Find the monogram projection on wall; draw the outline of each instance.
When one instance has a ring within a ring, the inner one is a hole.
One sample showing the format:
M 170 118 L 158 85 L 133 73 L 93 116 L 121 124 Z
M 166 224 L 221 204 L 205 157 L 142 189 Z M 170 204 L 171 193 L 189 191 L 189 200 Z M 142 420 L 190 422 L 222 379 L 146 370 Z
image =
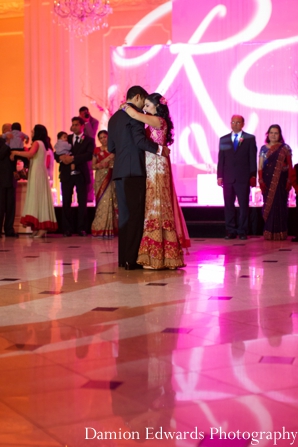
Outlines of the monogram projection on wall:
M 158 91 L 167 98 L 175 127 L 175 140 L 171 155 L 178 196 L 197 196 L 197 176 L 203 174 L 214 174 L 216 170 L 219 137 L 230 131 L 230 119 L 233 112 L 245 117 L 245 130 L 256 135 L 258 146 L 262 146 L 268 126 L 273 123 L 280 124 L 287 142 L 293 148 L 293 160 L 296 161 L 298 96 L 298 36 L 295 22 L 298 12 L 298 3 L 293 0 L 250 0 L 246 2 L 235 0 L 216 1 L 179 0 L 166 3 L 142 19 L 141 25 L 137 24 L 128 37 L 128 46 L 113 48 L 111 52 L 111 77 L 110 100 L 114 107 L 122 101 L 124 92 L 131 84 L 142 84 L 149 92 Z M 172 11 L 173 40 L 166 45 L 157 45 L 149 47 L 137 47 L 137 37 L 151 22 Z

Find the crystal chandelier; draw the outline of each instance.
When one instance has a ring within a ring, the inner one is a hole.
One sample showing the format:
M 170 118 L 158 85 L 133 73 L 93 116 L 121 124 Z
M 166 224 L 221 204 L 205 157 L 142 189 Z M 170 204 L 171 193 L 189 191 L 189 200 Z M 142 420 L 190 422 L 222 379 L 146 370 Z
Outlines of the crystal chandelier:
M 54 0 L 54 6 L 55 22 L 66 27 L 65 28 L 80 37 L 85 36 L 95 31 L 108 26 L 107 21 L 107 16 L 112 13 L 112 9 L 109 4 L 109 0 Z

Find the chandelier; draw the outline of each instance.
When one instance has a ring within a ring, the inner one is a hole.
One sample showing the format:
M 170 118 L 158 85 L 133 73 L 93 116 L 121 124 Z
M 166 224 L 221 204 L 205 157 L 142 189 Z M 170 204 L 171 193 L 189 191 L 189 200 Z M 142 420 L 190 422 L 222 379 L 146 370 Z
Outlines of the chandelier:
M 75 34 L 80 37 L 85 36 L 95 31 L 108 26 L 107 21 L 107 16 L 112 13 L 112 9 L 109 4 L 109 0 L 54 0 L 54 6 L 55 22 L 64 27 Z

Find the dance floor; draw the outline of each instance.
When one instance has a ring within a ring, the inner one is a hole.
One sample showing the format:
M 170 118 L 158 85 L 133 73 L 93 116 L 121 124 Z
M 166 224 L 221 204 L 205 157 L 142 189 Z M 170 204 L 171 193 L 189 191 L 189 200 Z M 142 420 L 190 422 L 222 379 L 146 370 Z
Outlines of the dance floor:
M 175 271 L 126 271 L 117 266 L 117 240 L 104 240 L 54 235 L 42 240 L 23 235 L 18 239 L 0 239 L 0 446 L 11 447 L 130 447 L 141 445 L 146 447 L 181 446 L 286 446 L 298 444 L 298 334 L 297 269 L 298 245 L 289 241 L 269 242 L 260 237 L 250 238 L 246 241 L 217 239 L 192 239 L 192 246 L 186 256 L 187 268 Z

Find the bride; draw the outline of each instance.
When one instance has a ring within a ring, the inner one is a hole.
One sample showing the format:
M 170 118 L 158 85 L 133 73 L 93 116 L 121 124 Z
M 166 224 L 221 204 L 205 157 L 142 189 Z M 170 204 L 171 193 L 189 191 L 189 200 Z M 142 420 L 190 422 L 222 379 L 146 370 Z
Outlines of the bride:
M 145 219 L 143 233 L 138 255 L 137 263 L 148 269 L 161 269 L 165 268 L 174 269 L 185 266 L 183 253 L 182 249 L 190 246 L 190 240 L 183 215 L 179 206 L 174 186 L 169 157 L 163 157 L 146 152 L 146 170 L 147 174 L 146 187 Z M 158 93 L 152 93 L 146 98 L 144 108 L 145 114 L 139 112 L 127 103 L 120 107 L 131 117 L 148 125 L 146 132 L 148 138 L 161 145 L 171 145 L 173 141 L 173 124 L 169 112 L 166 99 Z

